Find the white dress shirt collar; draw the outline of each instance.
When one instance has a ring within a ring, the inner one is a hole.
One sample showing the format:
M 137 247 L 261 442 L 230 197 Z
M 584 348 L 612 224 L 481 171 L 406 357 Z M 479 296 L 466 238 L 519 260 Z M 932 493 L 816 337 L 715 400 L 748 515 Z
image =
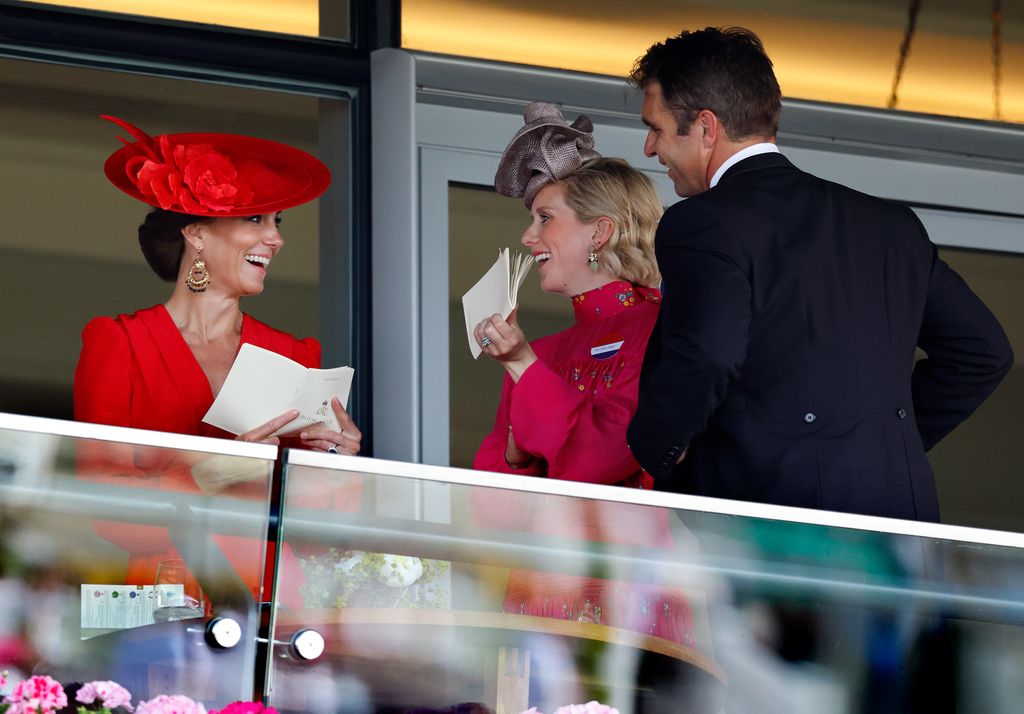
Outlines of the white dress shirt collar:
M 716 186 L 726 171 L 735 164 L 747 158 L 757 155 L 768 153 L 780 153 L 776 144 L 768 142 L 764 142 L 751 145 L 742 149 L 731 156 L 720 166 L 712 178 L 709 187 L 712 188 Z

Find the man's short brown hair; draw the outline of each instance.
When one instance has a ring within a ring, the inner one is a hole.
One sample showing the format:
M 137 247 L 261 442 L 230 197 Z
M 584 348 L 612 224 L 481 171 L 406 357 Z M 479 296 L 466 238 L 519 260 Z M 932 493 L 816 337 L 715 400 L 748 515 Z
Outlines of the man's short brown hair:
M 666 106 L 675 114 L 679 134 L 685 135 L 699 112 L 705 109 L 712 111 L 722 123 L 730 140 L 737 141 L 757 136 L 776 136 L 781 105 L 781 93 L 772 65 L 759 38 L 752 32 L 743 28 L 709 28 L 697 31 L 685 31 L 652 46 L 635 63 L 629 79 L 637 86 L 643 89 L 652 82 L 659 83 Z

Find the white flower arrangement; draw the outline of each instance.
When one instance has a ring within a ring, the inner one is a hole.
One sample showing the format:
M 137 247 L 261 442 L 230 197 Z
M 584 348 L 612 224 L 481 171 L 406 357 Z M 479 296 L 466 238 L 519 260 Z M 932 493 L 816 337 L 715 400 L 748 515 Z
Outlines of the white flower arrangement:
M 300 561 L 307 579 L 301 590 L 305 606 L 311 608 L 350 607 L 405 607 L 442 608 L 447 606 L 446 593 L 440 581 L 449 568 L 448 562 L 408 556 L 331 548 L 326 554 L 306 557 Z

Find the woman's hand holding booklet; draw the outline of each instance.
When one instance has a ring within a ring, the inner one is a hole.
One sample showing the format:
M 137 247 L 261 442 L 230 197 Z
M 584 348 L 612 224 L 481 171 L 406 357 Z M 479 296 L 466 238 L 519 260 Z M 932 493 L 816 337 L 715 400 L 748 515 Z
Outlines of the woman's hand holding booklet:
M 518 290 L 525 279 L 534 261 L 533 255 L 518 253 L 511 258 L 507 248 L 499 251 L 498 259 L 484 275 L 463 297 L 463 302 L 468 341 L 474 359 L 478 358 L 482 351 L 480 345 L 474 337 L 474 329 L 479 323 L 495 314 L 499 314 L 506 320 L 517 305 Z
M 319 423 L 336 432 L 340 427 L 330 403 L 332 398 L 338 397 L 342 405 L 347 405 L 354 370 L 349 367 L 326 369 L 308 368 L 288 358 L 271 351 L 246 343 L 241 348 L 215 401 L 202 421 L 235 434 L 242 434 L 292 409 L 299 409 L 299 416 L 273 433 L 272 437 L 288 434 Z

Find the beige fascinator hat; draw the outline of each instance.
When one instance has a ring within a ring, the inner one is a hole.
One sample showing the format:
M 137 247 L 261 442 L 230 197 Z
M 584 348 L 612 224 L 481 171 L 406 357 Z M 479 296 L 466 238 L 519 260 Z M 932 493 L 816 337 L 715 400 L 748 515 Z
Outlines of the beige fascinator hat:
M 581 115 L 571 124 L 567 124 L 560 110 L 553 104 L 545 102 L 533 102 L 524 109 L 525 125 L 517 131 L 503 153 L 495 177 L 495 188 L 499 194 L 511 197 L 523 197 L 526 207 L 530 208 L 537 193 L 544 185 L 561 179 L 580 168 L 583 163 L 602 156 L 594 150 L 593 125 L 588 117 Z

